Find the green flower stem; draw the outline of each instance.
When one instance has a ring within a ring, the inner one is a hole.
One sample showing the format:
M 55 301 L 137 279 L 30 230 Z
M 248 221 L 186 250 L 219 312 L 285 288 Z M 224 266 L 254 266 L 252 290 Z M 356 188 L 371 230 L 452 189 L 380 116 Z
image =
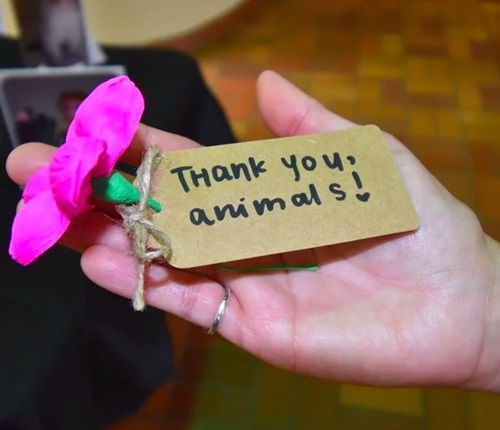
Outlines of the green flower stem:
M 115 204 L 135 204 L 139 203 L 141 196 L 139 190 L 132 185 L 123 175 L 116 171 L 115 171 L 108 177 L 102 177 L 98 178 L 93 181 L 93 196 L 99 199 L 111 202 Z M 159 212 L 162 210 L 160 203 L 151 198 L 148 198 L 148 206 L 152 208 L 154 211 Z
M 318 266 L 314 264 L 294 265 L 280 265 L 266 266 L 244 267 L 235 267 L 229 266 L 225 264 L 216 264 L 220 268 L 228 271 L 242 273 L 250 273 L 270 271 L 275 271 L 288 270 L 290 271 L 295 270 L 302 271 L 300 270 L 309 271 L 314 271 L 318 270 Z

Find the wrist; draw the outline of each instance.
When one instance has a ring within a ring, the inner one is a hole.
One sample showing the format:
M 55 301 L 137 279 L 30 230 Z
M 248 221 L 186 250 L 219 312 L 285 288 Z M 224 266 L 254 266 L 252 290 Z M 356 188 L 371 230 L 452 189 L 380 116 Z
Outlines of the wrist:
M 486 300 L 484 336 L 482 343 L 482 350 L 478 360 L 475 376 L 467 386 L 471 388 L 485 391 L 500 392 L 500 243 L 486 235 L 485 241 L 487 253 L 488 265 L 485 288 L 487 297 Z

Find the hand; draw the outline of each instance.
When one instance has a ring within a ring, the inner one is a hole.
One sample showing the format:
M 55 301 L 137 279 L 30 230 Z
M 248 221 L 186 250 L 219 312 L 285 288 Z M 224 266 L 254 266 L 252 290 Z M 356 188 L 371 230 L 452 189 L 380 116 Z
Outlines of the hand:
M 231 290 L 232 297 L 218 330 L 222 336 L 266 361 L 293 371 L 339 381 L 379 385 L 420 385 L 427 384 L 472 387 L 500 391 L 500 309 L 498 301 L 500 248 L 498 243 L 484 235 L 475 215 L 446 191 L 399 141 L 387 134 L 391 150 L 421 219 L 421 228 L 416 232 L 349 243 L 271 257 L 282 263 L 293 263 L 296 258 L 317 263 L 320 269 L 315 272 L 286 272 L 234 273 L 211 267 L 185 271 L 162 265 L 154 265 L 149 269 L 147 303 L 205 327 L 210 326 L 223 295 L 222 284 Z M 86 213 L 74 222 L 62 242 L 82 252 L 82 267 L 89 278 L 106 289 L 128 297 L 132 297 L 136 274 L 135 260 L 130 254 L 130 245 L 121 228 L 97 210 Z M 355 124 L 337 116 L 272 72 L 266 72 L 259 78 L 257 89 L 261 112 L 270 129 L 278 136 L 302 135 L 349 128 Z M 53 149 L 42 144 L 22 145 L 8 159 L 8 170 L 12 178 L 21 184 L 38 168 L 48 163 Z M 141 125 L 124 161 L 137 164 L 146 145 L 156 144 L 166 151 L 198 146 L 192 141 Z

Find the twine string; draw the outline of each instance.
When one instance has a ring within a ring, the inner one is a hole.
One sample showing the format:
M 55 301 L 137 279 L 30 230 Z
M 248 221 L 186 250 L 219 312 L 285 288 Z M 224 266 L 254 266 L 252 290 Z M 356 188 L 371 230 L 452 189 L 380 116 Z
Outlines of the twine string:
M 161 159 L 161 150 L 155 146 L 150 146 L 145 153 L 133 184 L 140 191 L 140 199 L 138 204 L 131 205 L 121 204 L 116 207 L 123 219 L 123 226 L 126 232 L 132 240 L 132 252 L 138 263 L 136 289 L 132 300 L 133 310 L 140 311 L 145 310 L 145 289 L 146 271 L 153 261 L 168 261 L 171 254 L 171 247 L 168 235 L 156 227 L 152 220 L 153 211 L 148 204 L 152 188 L 152 181 Z M 220 268 L 228 271 L 244 273 L 249 272 L 258 272 L 284 270 L 304 270 L 313 271 L 318 269 L 316 264 L 294 265 L 284 265 L 238 268 L 223 264 L 218 264 Z M 150 237 L 154 239 L 157 246 L 151 247 L 149 242 Z
M 171 249 L 170 245 L 170 241 L 167 235 L 156 227 L 152 221 L 153 210 L 148 206 L 148 200 L 152 190 L 152 179 L 161 159 L 161 152 L 159 148 L 155 146 L 150 146 L 145 153 L 141 164 L 137 171 L 137 175 L 133 185 L 140 191 L 141 197 L 139 203 L 135 205 L 118 205 L 117 209 L 123 219 L 123 225 L 126 232 L 132 240 L 132 251 L 134 256 L 138 262 L 136 287 L 132 302 L 134 310 L 141 311 L 145 309 L 145 284 L 146 270 L 153 261 L 167 259 Z M 154 238 L 159 247 L 151 248 L 149 242 L 150 236 Z

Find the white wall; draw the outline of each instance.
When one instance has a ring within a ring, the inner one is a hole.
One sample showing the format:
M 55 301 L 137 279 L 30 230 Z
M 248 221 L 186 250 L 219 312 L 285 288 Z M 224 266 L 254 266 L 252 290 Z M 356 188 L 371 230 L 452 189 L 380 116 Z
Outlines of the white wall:
M 121 44 L 126 45 L 146 43 L 184 34 L 196 29 L 229 12 L 244 2 L 246 0 L 82 0 L 84 7 L 90 31 L 99 42 L 109 44 Z M 14 36 L 18 34 L 17 26 L 12 11 L 10 0 L 1 0 L 2 12 L 6 33 Z

